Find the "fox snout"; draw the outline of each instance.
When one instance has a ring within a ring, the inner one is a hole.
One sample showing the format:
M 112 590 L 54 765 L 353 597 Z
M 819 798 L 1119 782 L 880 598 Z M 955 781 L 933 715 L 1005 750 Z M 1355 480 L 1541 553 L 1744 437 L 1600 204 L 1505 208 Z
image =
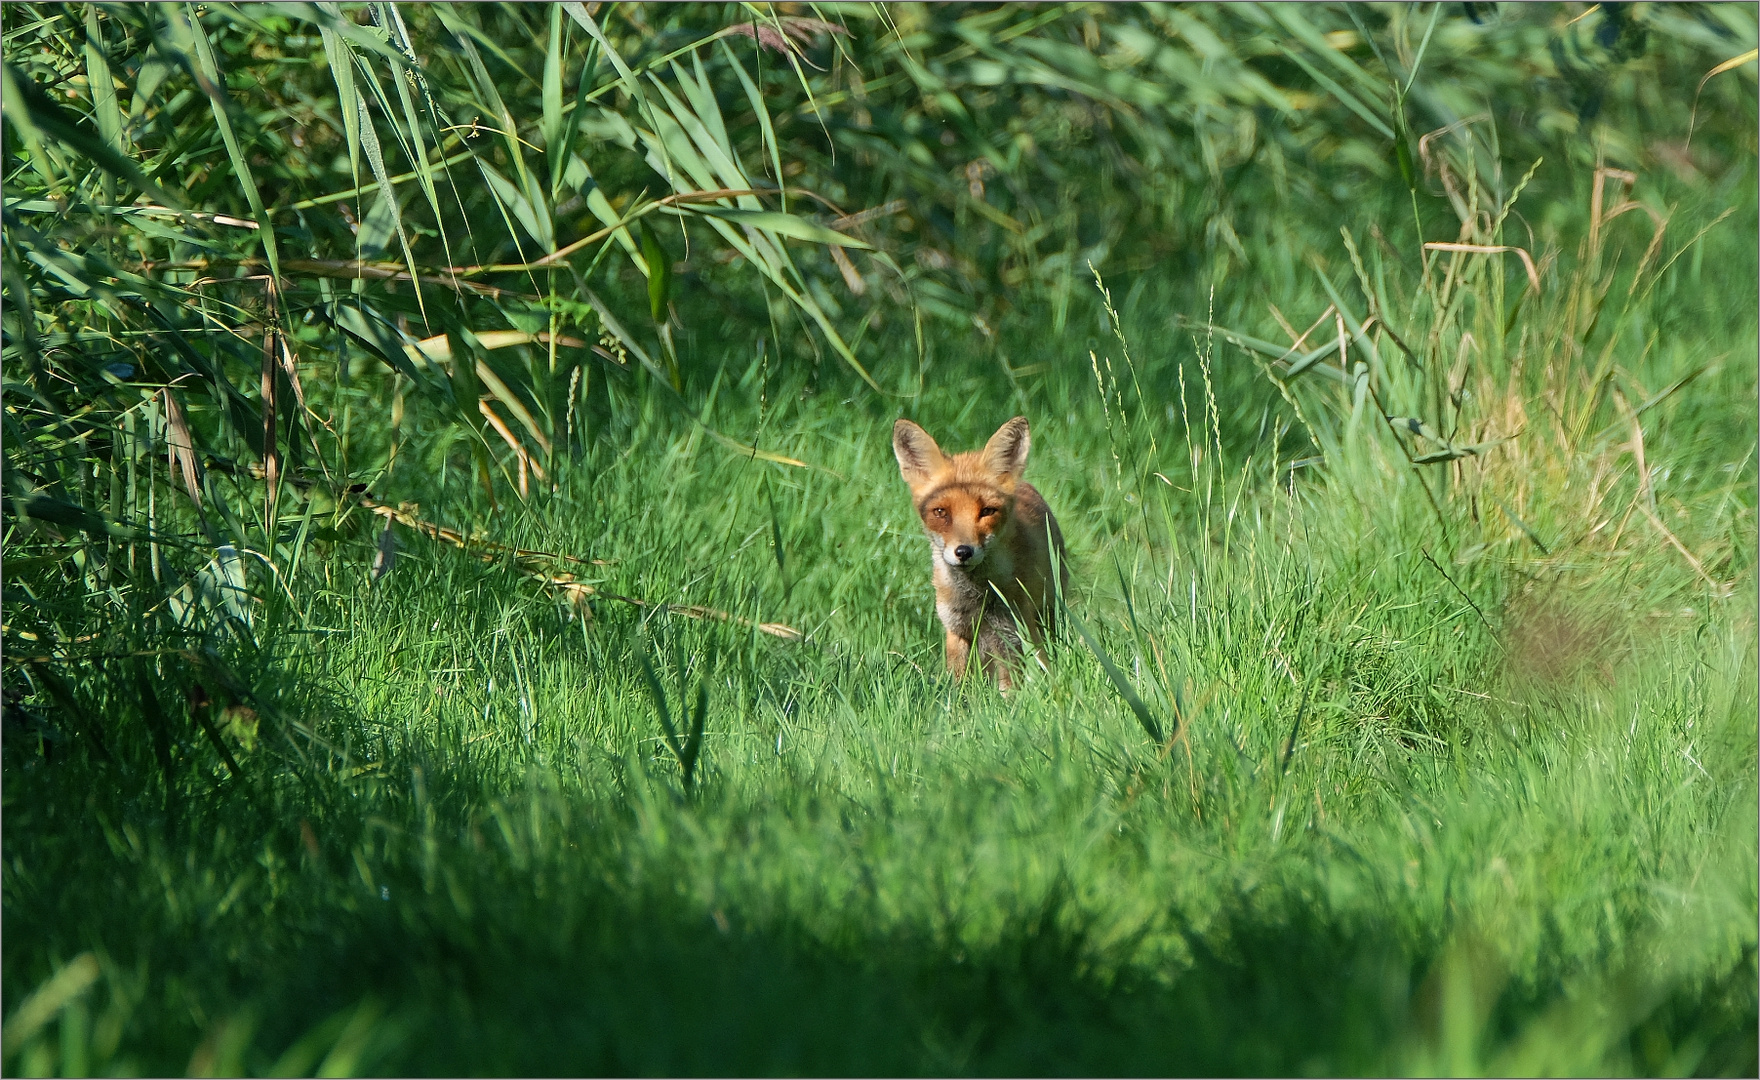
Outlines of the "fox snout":
M 961 568 L 975 566 L 982 562 L 985 552 L 983 547 L 969 543 L 960 543 L 950 545 L 943 543 L 942 558 L 949 566 Z

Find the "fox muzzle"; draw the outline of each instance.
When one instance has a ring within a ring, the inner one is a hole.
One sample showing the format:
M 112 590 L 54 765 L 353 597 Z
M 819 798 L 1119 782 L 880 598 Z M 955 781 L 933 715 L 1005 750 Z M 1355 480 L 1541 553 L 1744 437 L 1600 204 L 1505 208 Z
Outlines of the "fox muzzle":
M 984 548 L 966 543 L 942 547 L 942 559 L 951 567 L 962 568 L 975 566 L 982 562 L 985 554 Z

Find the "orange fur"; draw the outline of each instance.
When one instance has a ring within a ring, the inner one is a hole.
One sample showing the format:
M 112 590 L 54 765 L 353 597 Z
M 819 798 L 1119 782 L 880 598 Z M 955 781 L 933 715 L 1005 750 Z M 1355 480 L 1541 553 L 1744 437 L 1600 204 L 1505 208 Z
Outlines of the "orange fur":
M 931 543 L 937 612 L 945 628 L 948 667 L 962 678 L 974 646 L 984 670 L 1005 691 L 1011 688 L 1023 650 L 1022 631 L 1037 646 L 1054 623 L 1057 598 L 1068 582 L 1062 535 L 1054 517 L 1037 490 L 1020 479 L 1030 444 L 1027 419 L 1018 416 L 1002 426 L 982 450 L 947 456 L 917 424 L 900 419 L 893 430 L 895 456 Z

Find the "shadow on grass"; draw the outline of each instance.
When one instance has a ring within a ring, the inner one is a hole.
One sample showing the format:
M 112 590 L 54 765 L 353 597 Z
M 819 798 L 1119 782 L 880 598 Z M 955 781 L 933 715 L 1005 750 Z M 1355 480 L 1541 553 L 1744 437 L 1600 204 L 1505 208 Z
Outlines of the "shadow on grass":
M 313 997 L 369 992 L 398 1003 L 403 1035 L 376 1067 L 393 1072 L 429 1074 L 830 1075 L 1327 1075 L 1406 1071 L 1414 1060 L 1449 1064 L 1447 1007 L 1426 992 L 1436 957 L 1410 960 L 1372 927 L 1346 927 L 1294 899 L 1269 913 L 1241 914 L 1186 940 L 1190 959 L 1161 971 L 1131 961 L 1121 945 L 1111 965 L 1056 890 L 1037 911 L 1021 912 L 993 945 L 970 953 L 913 935 L 865 936 L 854 926 L 830 943 L 789 926 L 743 926 L 737 914 L 666 898 L 664 888 L 640 902 L 588 892 L 553 908 L 529 899 L 465 920 L 441 913 L 451 903 L 369 919 L 318 956 L 305 952 L 298 965 Z M 1604 1048 L 1572 1070 L 1658 1072 L 1674 1066 L 1711 1074 L 1751 1075 L 1755 1064 L 1753 956 L 1713 984 L 1678 988 L 1646 1016 L 1562 1025 L 1555 1038 Z M 1452 1071 L 1493 1071 L 1498 1052 L 1556 1005 L 1560 991 L 1503 994 L 1493 1011 L 1468 1007 L 1468 1045 Z
M 548 914 L 526 902 L 464 920 L 438 910 L 376 913 L 317 953 L 302 948 L 298 975 L 281 991 L 294 998 L 339 1000 L 365 991 L 399 1003 L 405 1034 L 377 1066 L 392 1072 L 552 1074 L 1084 1075 L 1332 1073 L 1377 1067 L 1406 998 L 1405 964 L 1368 934 L 1348 933 L 1295 913 L 1287 922 L 1232 925 L 1219 949 L 1201 948 L 1190 967 L 1156 973 L 1128 964 L 1099 971 L 1091 943 L 1057 896 L 1019 921 L 989 948 L 968 952 L 907 935 L 863 937 L 856 927 L 832 944 L 787 927 L 743 927 L 735 914 L 653 896 L 643 902 L 580 894 Z
M 111 1025 L 117 1037 L 77 1060 L 159 1074 L 197 1070 L 268 1073 L 304 1043 L 309 1071 L 353 1037 L 344 1063 L 357 1070 L 434 1075 L 1276 1075 L 1490 1071 L 1515 1060 L 1502 1051 L 1540 1033 L 1569 1071 L 1754 1073 L 1755 953 L 1709 981 L 1662 983 L 1626 996 L 1644 1003 L 1621 1014 L 1559 1010 L 1583 985 L 1548 976 L 1521 988 L 1460 968 L 1479 981 L 1451 998 L 1447 942 L 1413 943 L 1367 917 L 1275 883 L 1227 898 L 1217 919 L 1194 928 L 1171 906 L 1154 919 L 1155 941 L 1100 926 L 1061 876 L 1046 890 L 991 895 L 1000 933 L 959 933 L 926 917 L 879 920 L 855 904 L 789 899 L 812 882 L 743 891 L 744 903 L 703 901 L 700 877 L 714 865 L 640 840 L 626 803 L 577 802 L 567 814 L 511 803 L 512 829 L 475 815 L 422 836 L 423 807 L 332 790 L 323 808 L 286 789 L 273 809 L 222 796 L 191 802 L 176 841 L 153 835 L 152 812 L 104 789 L 103 770 L 8 769 L 4 879 L 4 988 L 9 1013 L 80 952 L 102 957 L 113 1006 L 92 995 L 97 1020 L 43 1027 L 43 1055 Z

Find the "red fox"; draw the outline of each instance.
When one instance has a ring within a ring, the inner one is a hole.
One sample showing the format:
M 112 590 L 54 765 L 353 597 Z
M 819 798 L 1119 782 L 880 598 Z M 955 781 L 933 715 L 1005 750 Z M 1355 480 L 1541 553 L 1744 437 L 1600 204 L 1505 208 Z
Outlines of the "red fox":
M 1021 480 L 1030 444 L 1027 418 L 1017 417 L 1002 425 L 981 451 L 945 455 L 922 427 L 902 418 L 894 425 L 893 444 L 899 467 L 930 539 L 938 615 L 946 631 L 947 667 L 962 679 L 974 644 L 984 670 L 1005 693 L 1013 686 L 1015 666 L 1023 654 L 1021 630 L 1038 646 L 1053 626 L 1058 595 L 1068 584 L 1061 531 L 1047 504 L 1033 487 Z

